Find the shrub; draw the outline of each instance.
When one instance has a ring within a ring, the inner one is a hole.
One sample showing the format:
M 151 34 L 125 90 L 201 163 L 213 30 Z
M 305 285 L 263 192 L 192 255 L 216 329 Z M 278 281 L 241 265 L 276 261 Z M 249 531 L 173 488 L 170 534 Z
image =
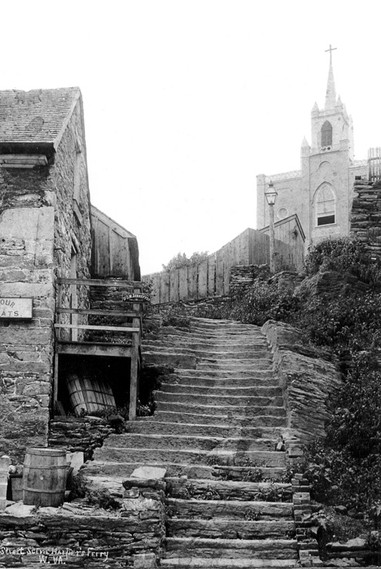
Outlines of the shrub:
M 166 265 L 164 263 L 162 266 L 164 271 L 169 271 L 187 266 L 198 264 L 202 262 L 208 258 L 209 254 L 206 250 L 201 252 L 195 252 L 189 257 L 184 253 L 179 253 L 170 260 Z
M 256 280 L 247 290 L 240 295 L 236 296 L 232 304 L 231 317 L 247 323 L 262 325 L 269 319 L 280 320 L 289 320 L 290 316 L 298 307 L 298 300 L 290 290 L 286 289 L 279 290 L 277 283 L 260 280 Z
M 381 263 L 377 260 L 373 260 L 369 251 L 365 244 L 359 241 L 348 238 L 338 238 L 336 239 L 327 239 L 310 248 L 308 256 L 305 263 L 307 275 L 311 276 L 319 271 L 328 270 L 333 270 L 344 273 L 346 272 L 355 276 L 364 282 L 373 285 L 378 285 L 381 274 Z

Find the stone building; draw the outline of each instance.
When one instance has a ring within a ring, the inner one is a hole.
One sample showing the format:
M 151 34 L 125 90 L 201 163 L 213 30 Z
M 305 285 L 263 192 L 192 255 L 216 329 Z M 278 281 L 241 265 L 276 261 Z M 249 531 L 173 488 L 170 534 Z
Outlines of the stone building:
M 28 445 L 45 446 L 47 441 L 49 417 L 52 407 L 55 337 L 54 332 L 57 280 L 61 277 L 88 278 L 92 275 L 91 261 L 92 245 L 92 217 L 87 170 L 86 147 L 82 98 L 79 88 L 0 92 L 0 348 L 0 450 L 14 456 L 25 448 L 26 437 Z M 127 262 L 131 270 L 124 278 L 140 278 L 136 244 L 133 263 Z M 93 243 L 99 239 L 93 234 Z
M 367 171 L 367 161 L 354 161 L 354 148 L 352 120 L 340 98 L 337 98 L 331 57 L 329 68 L 325 105 L 320 109 L 315 102 L 311 114 L 311 145 L 304 138 L 301 149 L 301 170 L 267 176 L 263 174 L 257 176 L 257 227 L 262 228 L 269 224 L 268 209 L 264 193 L 271 179 L 278 194 L 275 209 L 275 222 L 297 213 L 306 238 L 306 246 L 325 238 L 340 235 L 349 235 L 350 228 L 349 223 L 355 177 L 365 175 Z

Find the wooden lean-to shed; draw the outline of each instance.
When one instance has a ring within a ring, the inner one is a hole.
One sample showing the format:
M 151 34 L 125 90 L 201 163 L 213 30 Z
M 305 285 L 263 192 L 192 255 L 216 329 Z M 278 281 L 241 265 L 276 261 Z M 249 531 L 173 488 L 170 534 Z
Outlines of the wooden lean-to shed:
M 138 243 L 135 236 L 95 207 L 91 205 L 92 237 L 92 264 L 91 271 L 93 278 L 121 278 L 134 281 L 139 281 L 141 277 L 140 273 Z

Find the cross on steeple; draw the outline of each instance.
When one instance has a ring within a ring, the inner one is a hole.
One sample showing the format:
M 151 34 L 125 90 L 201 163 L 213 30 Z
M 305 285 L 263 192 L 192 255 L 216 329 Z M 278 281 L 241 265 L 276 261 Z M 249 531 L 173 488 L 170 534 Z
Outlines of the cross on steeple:
M 325 52 L 330 52 L 330 65 L 332 65 L 332 51 L 337 50 L 337 48 L 332 48 L 331 43 L 328 50 L 325 50 Z

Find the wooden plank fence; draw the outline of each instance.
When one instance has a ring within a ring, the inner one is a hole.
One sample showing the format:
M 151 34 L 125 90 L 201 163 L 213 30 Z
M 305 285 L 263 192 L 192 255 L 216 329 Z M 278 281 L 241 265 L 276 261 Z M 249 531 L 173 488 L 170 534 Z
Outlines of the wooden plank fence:
M 152 304 L 158 304 L 190 300 L 194 300 L 229 294 L 231 268 L 238 265 L 261 265 L 269 262 L 269 237 L 265 232 L 248 229 L 201 263 L 150 275 L 144 276 L 143 281 L 152 282 Z M 296 269 L 295 257 L 303 257 L 303 245 L 292 236 L 287 244 L 276 240 L 276 249 L 278 253 L 278 267 L 286 269 Z M 290 226 L 286 230 L 290 233 Z

